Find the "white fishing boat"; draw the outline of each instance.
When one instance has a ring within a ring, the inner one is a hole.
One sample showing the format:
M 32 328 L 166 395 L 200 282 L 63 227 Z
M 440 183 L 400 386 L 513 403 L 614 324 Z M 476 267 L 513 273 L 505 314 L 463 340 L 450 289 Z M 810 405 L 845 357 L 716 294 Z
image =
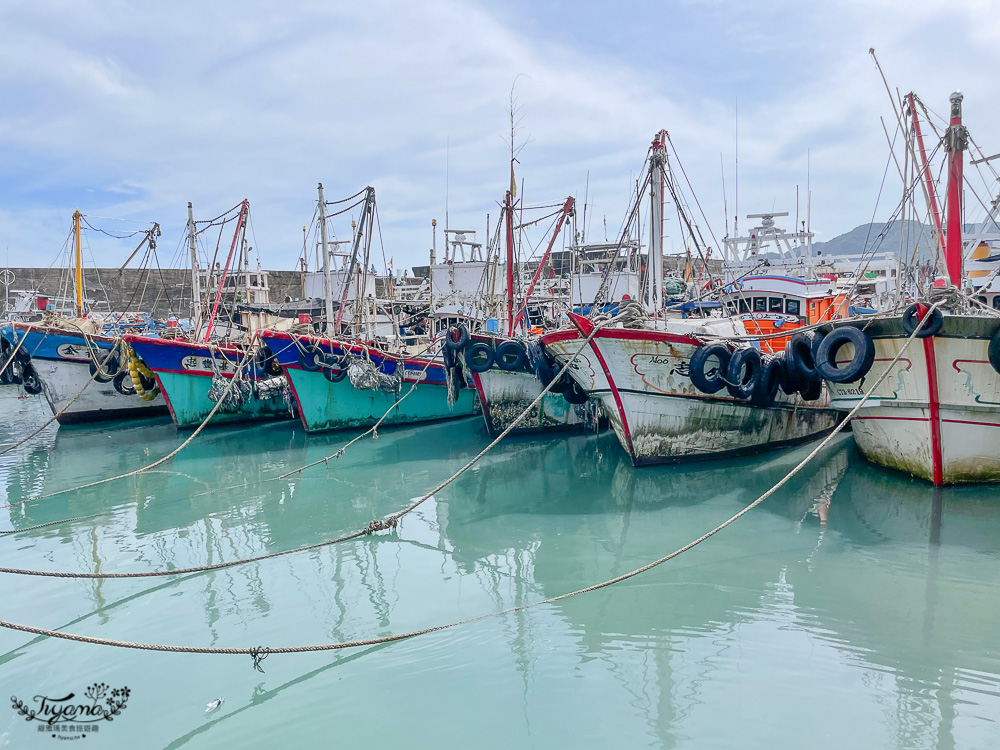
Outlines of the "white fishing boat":
M 166 406 L 148 371 L 132 373 L 127 358 L 120 349 L 120 338 L 103 333 L 103 318 L 86 314 L 81 249 L 81 214 L 77 210 L 74 214 L 75 278 L 74 317 L 66 318 L 50 313 L 35 323 L 13 321 L 0 328 L 0 349 L 7 358 L 14 351 L 19 359 L 21 383 L 28 393 L 42 393 L 60 424 L 139 416 L 150 416 L 166 412 Z M 154 243 L 158 225 L 148 231 L 143 241 Z
M 962 243 L 963 156 L 969 139 L 962 122 L 962 93 L 951 95 L 950 124 L 944 139 L 948 168 L 947 225 L 943 233 L 912 94 L 907 97 L 913 124 L 911 135 L 927 184 L 930 207 L 938 237 L 942 235 L 949 287 L 929 289 L 927 295 L 900 314 L 865 321 L 861 347 L 872 347 L 876 370 L 891 365 L 891 372 L 874 390 L 866 389 L 864 379 L 857 383 L 837 382 L 837 366 L 842 363 L 834 335 L 843 336 L 843 327 L 832 326 L 817 351 L 818 364 L 832 394 L 832 406 L 845 410 L 855 407 L 867 392 L 871 394 L 852 421 L 855 440 L 867 459 L 940 485 L 1000 481 L 1000 317 L 993 302 L 997 291 L 991 286 L 1000 256 L 991 260 L 991 245 L 978 238 Z M 969 254 L 976 276 L 963 277 L 963 255 Z M 978 301 L 960 291 L 968 286 L 978 289 Z M 895 360 L 915 330 L 917 339 Z
M 667 173 L 667 132 L 661 130 L 652 143 L 648 159 L 651 221 L 645 305 L 626 297 L 619 303 L 617 316 L 605 322 L 570 313 L 571 327 L 541 335 L 542 343 L 560 365 L 568 363 L 570 373 L 579 388 L 601 404 L 625 451 L 636 465 L 722 457 L 790 445 L 822 434 L 836 425 L 840 417 L 824 403 L 826 397 L 812 369 L 811 338 L 797 333 L 787 344 L 788 351 L 761 357 L 762 335 L 754 315 L 727 317 L 684 317 L 669 314 L 663 306 L 661 230 L 665 186 L 675 197 L 676 189 Z M 803 324 L 798 313 L 785 331 Z M 733 288 L 731 293 L 742 300 L 741 291 Z M 785 295 L 780 295 L 786 315 Z

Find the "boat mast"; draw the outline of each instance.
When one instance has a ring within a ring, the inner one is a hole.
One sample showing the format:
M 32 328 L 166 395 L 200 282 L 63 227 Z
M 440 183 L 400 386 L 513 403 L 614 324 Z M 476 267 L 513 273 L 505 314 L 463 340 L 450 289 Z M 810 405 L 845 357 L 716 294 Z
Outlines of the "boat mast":
M 548 260 L 555 243 L 559 236 L 565 224 L 569 223 L 569 216 L 573 213 L 575 206 L 575 199 L 569 196 L 564 203 L 560 214 L 555 223 L 552 236 L 542 257 L 535 273 L 524 296 L 524 300 L 521 309 L 521 313 L 525 312 L 530 298 Z
M 204 342 L 208 342 L 212 331 L 225 286 L 225 284 L 233 257 L 243 229 L 249 207 L 249 201 L 245 198 L 241 205 L 241 208 L 230 251 L 227 257 L 227 261 L 222 273 L 217 294 L 208 323 L 206 333 L 204 338 Z
M 948 170 L 947 224 L 945 240 L 945 259 L 950 281 L 954 286 L 962 288 L 962 199 L 964 151 L 968 144 L 968 134 L 962 123 L 962 102 L 964 97 L 961 92 L 956 91 L 950 96 L 951 110 L 950 125 L 945 138 L 945 147 L 948 153 Z
M 196 227 L 193 215 L 193 204 L 188 201 L 188 237 L 191 260 L 192 282 L 192 313 L 194 320 L 193 330 L 197 332 L 200 326 L 200 321 L 202 312 L 201 307 L 200 272 L 197 250 L 197 242 Z
M 513 337 L 514 325 L 514 238 L 512 199 L 511 191 L 506 191 L 504 203 L 506 234 L 506 270 L 508 325 L 508 335 Z M 512 180 L 512 189 L 514 184 Z
M 81 240 L 81 220 L 82 216 L 77 208 L 73 216 L 74 224 L 75 246 L 75 270 L 76 292 L 76 301 L 77 317 L 81 319 L 84 315 L 83 280 L 82 265 Z
M 322 262 L 325 306 L 325 333 L 329 336 L 333 335 L 333 323 L 334 319 L 333 312 L 332 284 L 329 249 L 328 244 L 328 234 L 326 212 L 326 206 L 323 185 L 318 183 L 318 200 L 319 222 L 321 241 Z
M 936 195 L 931 174 L 915 105 L 914 95 L 911 91 L 907 96 L 916 140 L 921 160 L 920 168 L 924 176 L 926 193 L 934 223 L 933 228 L 935 232 L 935 240 L 940 250 L 942 239 L 942 223 Z
M 650 158 L 651 210 L 650 231 L 650 241 L 647 259 L 648 304 L 654 315 L 658 310 L 662 287 L 662 224 L 664 168 L 666 153 L 665 149 L 666 131 L 661 129 L 652 142 Z

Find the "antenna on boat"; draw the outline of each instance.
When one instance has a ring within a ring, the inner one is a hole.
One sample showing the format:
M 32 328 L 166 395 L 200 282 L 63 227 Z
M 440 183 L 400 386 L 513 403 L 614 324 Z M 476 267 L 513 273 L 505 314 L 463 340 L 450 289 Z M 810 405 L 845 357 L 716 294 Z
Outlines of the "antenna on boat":
M 724 203 L 724 217 L 726 233 L 727 238 L 729 236 L 728 213 L 724 167 L 724 161 L 722 152 L 720 152 L 720 167 L 722 178 L 722 187 Z
M 734 234 L 738 236 L 738 218 L 739 214 L 738 193 L 738 138 L 739 134 L 738 123 L 738 95 L 735 104 L 735 190 L 734 225 Z
M 446 238 L 449 227 L 449 198 L 450 176 L 450 134 L 446 140 L 446 212 L 445 210 L 446 218 L 445 226 Z M 447 243 L 445 249 L 446 259 L 447 261 Z
M 584 204 L 582 218 L 582 236 L 577 240 L 581 244 L 585 243 L 587 228 L 587 213 L 589 193 L 589 169 L 586 175 Z

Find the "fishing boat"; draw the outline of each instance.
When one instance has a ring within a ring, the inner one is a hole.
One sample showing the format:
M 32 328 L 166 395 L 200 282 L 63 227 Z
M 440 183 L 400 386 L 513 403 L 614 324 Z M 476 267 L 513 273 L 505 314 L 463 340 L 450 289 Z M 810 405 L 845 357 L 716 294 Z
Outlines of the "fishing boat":
M 198 224 L 194 219 L 192 204 L 188 204 L 188 239 L 191 262 L 195 322 L 191 337 L 125 335 L 124 342 L 142 367 L 147 368 L 162 394 L 173 420 L 178 427 L 198 427 L 212 414 L 212 424 L 246 421 L 294 419 L 293 403 L 284 375 L 272 358 L 257 356 L 257 343 L 251 334 L 268 319 L 259 314 L 237 311 L 239 300 L 256 306 L 268 303 L 267 273 L 259 269 L 251 270 L 245 235 L 249 217 L 249 201 L 245 200 L 219 218 L 223 228 L 231 220 L 235 221 L 235 228 L 226 261 L 219 274 L 213 301 L 202 302 L 202 271 L 197 248 Z M 204 275 L 206 283 L 211 281 L 212 264 Z M 228 315 L 220 314 L 224 306 Z
M 73 217 L 73 232 L 75 267 L 75 317 L 69 318 L 53 314 L 44 315 L 39 322 L 13 321 L 0 327 L 0 350 L 5 362 L 12 355 L 20 367 L 19 375 L 26 393 L 43 394 L 57 420 L 63 424 L 120 418 L 153 416 L 166 411 L 166 406 L 148 372 L 133 367 L 122 348 L 120 336 L 105 334 L 103 318 L 87 314 L 81 252 L 82 214 L 77 210 Z M 154 247 L 160 229 L 155 225 L 145 233 L 139 247 L 148 244 Z
M 325 313 L 320 334 L 308 323 L 289 330 L 260 329 L 261 355 L 284 371 L 299 415 L 306 430 L 312 432 L 383 424 L 392 425 L 469 416 L 477 409 L 476 395 L 463 369 L 443 354 L 433 354 L 434 345 L 403 342 L 395 325 L 392 343 L 378 334 L 381 322 L 372 297 L 357 291 L 366 270 L 375 214 L 375 192 L 370 187 L 363 191 L 362 210 L 357 224 L 352 227 L 352 249 L 340 289 L 334 289 L 331 249 L 337 247 L 328 237 L 326 201 L 322 184 L 318 185 L 318 222 L 323 269 Z
M 678 190 L 667 169 L 667 132 L 660 130 L 650 146 L 646 181 L 650 198 L 650 238 L 646 269 L 646 304 L 624 295 L 613 318 L 601 320 L 593 314 L 603 306 L 595 304 L 590 317 L 569 313 L 570 326 L 540 336 L 545 348 L 560 365 L 566 364 L 578 388 L 600 403 L 623 447 L 635 466 L 694 459 L 717 458 L 786 446 L 817 437 L 835 427 L 840 416 L 824 403 L 826 396 L 812 366 L 812 338 L 801 332 L 793 335 L 782 352 L 771 355 L 763 345 L 767 338 L 753 321 L 740 316 L 710 317 L 700 308 L 696 317 L 673 314 L 663 305 L 662 219 L 665 188 L 669 190 L 679 213 L 684 211 L 677 198 Z M 732 294 L 743 297 L 735 278 L 731 282 Z M 629 213 L 635 216 L 645 191 L 638 191 L 636 208 Z
M 817 354 L 818 365 L 832 395 L 832 406 L 849 411 L 868 393 L 868 398 L 852 421 L 854 439 L 865 456 L 873 462 L 911 474 L 937 485 L 1000 481 L 1000 321 L 1000 315 L 992 304 L 984 304 L 961 290 L 980 287 L 978 296 L 987 301 L 996 295 L 989 291 L 996 274 L 986 262 L 991 254 L 988 243 L 984 254 L 978 239 L 966 245 L 962 240 L 963 162 L 969 139 L 962 121 L 963 94 L 956 92 L 950 96 L 950 122 L 943 141 L 947 154 L 948 186 L 945 207 L 947 223 L 943 231 L 913 94 L 905 97 L 912 124 L 909 135 L 922 175 L 917 174 L 916 185 L 924 179 L 937 238 L 942 237 L 947 278 L 900 313 L 828 326 Z M 840 371 L 865 355 L 883 368 L 892 367 L 887 377 L 873 389 L 864 382 L 842 382 Z M 963 274 L 963 260 L 967 251 L 975 270 L 987 272 L 968 279 Z M 900 354 L 913 334 L 917 339 Z

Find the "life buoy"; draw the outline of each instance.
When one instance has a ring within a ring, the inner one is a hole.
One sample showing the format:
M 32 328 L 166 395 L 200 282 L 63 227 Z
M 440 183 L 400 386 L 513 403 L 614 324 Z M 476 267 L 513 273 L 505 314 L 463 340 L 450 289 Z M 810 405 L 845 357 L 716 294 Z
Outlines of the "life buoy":
M 526 353 L 524 347 L 517 341 L 505 341 L 498 346 L 495 353 L 495 362 L 500 369 L 507 371 L 514 371 L 520 369 L 524 364 L 526 360 Z
M 22 375 L 22 384 L 26 392 L 32 395 L 36 395 L 42 393 L 43 388 L 39 377 L 33 366 L 29 364 L 24 369 Z
M 481 373 L 487 371 L 493 366 L 495 358 L 494 351 L 489 345 L 484 342 L 475 342 L 466 352 L 466 361 L 470 370 L 477 373 Z
M 815 354 L 817 345 L 815 334 L 811 331 L 795 333 L 787 343 L 785 351 L 786 369 L 792 379 L 805 383 L 817 380 L 819 376 L 816 370 Z
M 875 357 L 875 346 L 866 332 L 852 326 L 844 326 L 835 329 L 824 337 L 819 347 L 816 357 L 816 368 L 819 375 L 828 381 L 838 383 L 852 383 L 867 375 L 873 365 Z M 850 362 L 842 367 L 838 366 L 836 359 L 838 353 L 845 344 L 853 344 L 854 355 Z
M 988 349 L 988 354 L 989 360 L 994 370 L 1000 375 L 1000 328 L 998 328 L 991 338 Z
M 321 368 L 317 361 L 322 361 L 324 354 L 323 350 L 316 344 L 308 344 L 299 350 L 298 357 L 298 361 L 301 368 L 310 372 L 316 372 Z
M 779 387 L 782 383 L 784 373 L 782 361 L 777 357 L 772 357 L 764 361 L 761 368 L 761 374 L 750 398 L 751 403 L 757 406 L 766 408 L 772 405 L 776 398 Z
M 106 383 L 111 382 L 121 369 L 120 361 L 116 353 L 112 350 L 102 357 L 100 352 L 92 355 L 89 367 L 91 374 L 98 383 Z
M 452 326 L 449 330 L 445 338 L 445 347 L 457 351 L 465 348 L 469 340 L 469 332 L 467 328 L 463 323 L 456 326 Z
M 337 383 L 342 381 L 347 375 L 347 369 L 343 358 L 332 353 L 328 355 L 324 355 L 322 362 L 322 368 L 324 377 L 331 383 Z
M 265 343 L 258 348 L 254 354 L 254 360 L 257 368 L 266 374 L 276 376 L 282 374 L 282 369 L 273 352 Z
M 752 347 L 747 347 L 738 350 L 731 355 L 726 375 L 728 393 L 734 398 L 745 399 L 750 398 L 757 386 L 761 378 L 762 364 L 760 353 Z
M 943 315 L 939 309 L 935 308 L 931 313 L 932 317 L 930 322 L 926 324 L 916 335 L 917 338 L 927 338 L 935 335 L 941 330 L 943 323 Z M 913 334 L 920 322 L 918 314 L 918 305 L 915 303 L 905 310 L 901 320 L 904 331 L 909 335 Z
M 731 353 L 726 345 L 718 343 L 699 346 L 690 360 L 689 369 L 689 376 L 694 386 L 703 393 L 710 394 L 716 393 L 726 385 L 725 377 L 731 358 Z
M 123 395 L 129 396 L 136 395 L 137 392 L 132 381 L 131 374 L 127 369 L 123 368 L 115 376 L 112 381 L 114 387 L 116 391 Z
M 586 403 L 589 399 L 589 395 L 574 379 L 562 393 L 564 399 L 569 403 L 575 405 L 580 405 Z

